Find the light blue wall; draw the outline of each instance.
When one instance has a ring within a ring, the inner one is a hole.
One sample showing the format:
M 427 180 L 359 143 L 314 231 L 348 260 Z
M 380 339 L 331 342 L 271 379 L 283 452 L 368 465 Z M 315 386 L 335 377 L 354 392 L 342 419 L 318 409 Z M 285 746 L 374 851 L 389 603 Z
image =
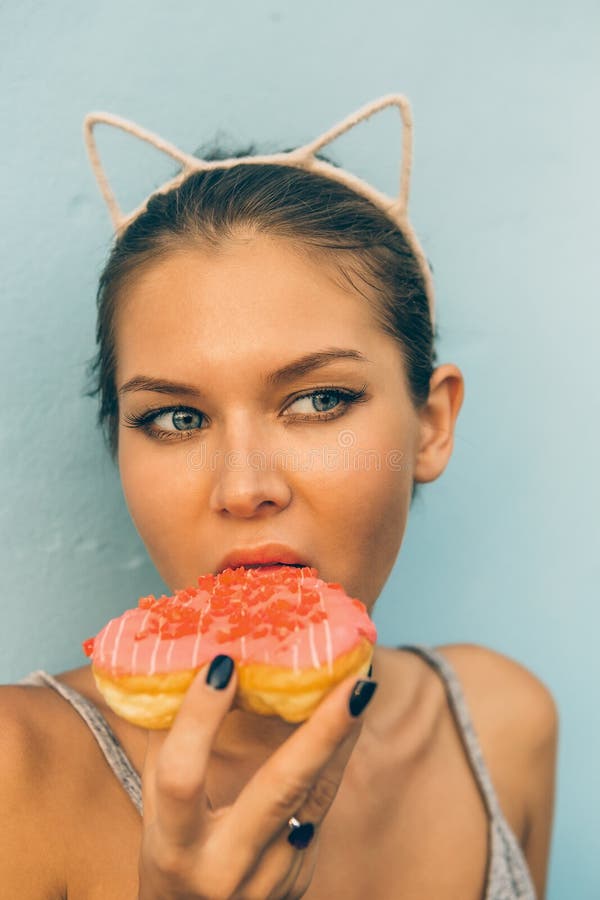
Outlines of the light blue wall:
M 600 441 L 597 378 L 600 270 L 598 249 L 600 100 L 598 55 L 600 8 L 596 2 L 507 0 L 501 3 L 383 0 L 331 2 L 192 2 L 21 0 L 0 9 L 2 158 L 2 380 L 4 392 L 1 446 L 3 610 L 1 680 L 9 681 L 38 666 L 56 672 L 85 663 L 79 643 L 143 594 L 164 589 L 130 523 L 115 472 L 95 428 L 95 402 L 82 397 L 84 364 L 94 351 L 94 290 L 111 235 L 109 221 L 84 155 L 80 121 L 90 109 L 105 109 L 132 118 L 190 151 L 221 128 L 236 138 L 284 144 L 306 141 L 369 99 L 402 90 L 413 103 L 417 131 L 411 215 L 436 271 L 441 336 L 439 360 L 457 363 L 466 377 L 466 395 L 451 463 L 414 508 L 402 552 L 375 614 L 383 643 L 470 641 L 494 647 L 526 664 L 550 686 L 559 704 L 562 730 L 549 900 L 591 900 L 600 896 L 598 803 L 600 799 L 597 630 L 600 573 L 598 448 Z M 336 158 L 388 191 L 395 187 L 398 132 L 391 111 L 338 144 Z M 151 151 L 103 133 L 101 146 L 124 206 L 135 205 L 173 169 Z

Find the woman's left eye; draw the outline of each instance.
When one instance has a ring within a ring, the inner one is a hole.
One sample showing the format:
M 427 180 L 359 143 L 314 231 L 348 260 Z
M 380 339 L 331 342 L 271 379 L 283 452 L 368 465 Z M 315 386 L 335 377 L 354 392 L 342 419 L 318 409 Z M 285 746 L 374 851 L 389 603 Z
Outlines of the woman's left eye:
M 312 392 L 297 398 L 285 411 L 301 402 L 306 404 L 305 410 L 292 414 L 295 415 L 312 417 L 310 411 L 322 414 L 319 418 L 331 413 L 338 414 L 337 406 L 339 407 L 341 401 L 345 408 L 352 402 L 356 402 L 360 395 L 356 393 L 342 392 L 341 390 L 327 389 Z

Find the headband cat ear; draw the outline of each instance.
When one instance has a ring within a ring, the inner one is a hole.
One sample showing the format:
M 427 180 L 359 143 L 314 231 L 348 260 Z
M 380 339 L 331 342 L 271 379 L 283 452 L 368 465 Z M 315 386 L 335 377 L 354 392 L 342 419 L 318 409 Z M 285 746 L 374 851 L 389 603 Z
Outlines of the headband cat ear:
M 410 104 L 403 95 L 388 95 L 373 101 L 351 114 L 318 137 L 295 152 L 298 158 L 306 162 L 306 166 L 312 168 L 321 161 L 314 158 L 318 152 L 344 134 L 379 111 L 393 105 L 399 109 L 402 121 L 402 150 L 400 158 L 400 171 L 398 195 L 395 199 L 386 196 L 350 172 L 343 171 L 343 182 L 354 186 L 357 191 L 370 197 L 380 206 L 384 206 L 389 214 L 400 217 L 407 216 L 412 158 L 412 118 Z
M 105 112 L 88 113 L 84 120 L 84 139 L 92 169 L 109 210 L 115 231 L 119 232 L 142 212 L 152 196 L 176 188 L 190 173 L 217 168 L 227 168 L 244 164 L 277 164 L 297 167 L 316 172 L 346 185 L 369 200 L 383 211 L 400 228 L 418 261 L 425 283 L 433 327 L 434 323 L 434 288 L 429 264 L 408 218 L 408 204 L 412 158 L 412 119 L 410 103 L 402 94 L 390 94 L 370 102 L 345 118 L 318 137 L 301 147 L 284 153 L 229 158 L 224 160 L 203 160 L 184 152 L 159 136 L 124 118 Z M 398 196 L 389 197 L 352 173 L 317 158 L 317 153 L 361 122 L 388 106 L 398 107 L 402 121 L 402 150 L 400 159 Z M 181 167 L 179 173 L 151 192 L 137 208 L 125 214 L 120 208 L 102 165 L 94 136 L 94 127 L 98 124 L 105 124 L 122 130 L 146 142 L 179 163 Z

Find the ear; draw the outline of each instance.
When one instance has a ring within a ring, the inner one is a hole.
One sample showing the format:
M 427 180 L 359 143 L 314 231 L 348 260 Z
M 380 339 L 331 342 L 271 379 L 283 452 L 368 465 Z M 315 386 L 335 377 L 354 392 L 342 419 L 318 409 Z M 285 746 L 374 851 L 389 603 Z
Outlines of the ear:
M 97 112 L 86 115 L 84 121 L 84 139 L 93 172 L 109 210 L 115 231 L 119 230 L 139 213 L 145 205 L 147 200 L 133 211 L 124 214 L 117 201 L 101 162 L 94 135 L 94 127 L 98 124 L 105 124 L 122 130 L 140 139 L 181 164 L 182 170 L 158 190 L 162 192 L 174 187 L 190 173 L 203 167 L 202 160 L 183 152 L 159 136 L 139 126 L 135 123 L 110 113 Z
M 413 130 L 411 108 L 408 99 L 400 94 L 390 94 L 371 102 L 348 116 L 323 134 L 295 152 L 294 156 L 306 165 L 313 161 L 316 153 L 342 135 L 381 110 L 393 105 L 399 110 L 402 122 L 402 146 L 399 167 L 400 176 L 398 194 L 392 201 L 388 211 L 399 218 L 407 218 L 411 168 L 412 164 L 413 142 L 412 138 Z M 357 184 L 365 184 L 357 178 Z

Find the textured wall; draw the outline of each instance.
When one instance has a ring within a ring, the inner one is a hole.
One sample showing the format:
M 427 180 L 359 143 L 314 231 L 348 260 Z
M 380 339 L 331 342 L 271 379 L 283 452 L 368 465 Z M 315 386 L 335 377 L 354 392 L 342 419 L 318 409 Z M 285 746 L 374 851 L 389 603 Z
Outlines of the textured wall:
M 9 681 L 38 666 L 56 672 L 85 663 L 79 643 L 143 593 L 164 590 L 128 517 L 117 475 L 96 432 L 94 401 L 83 397 L 85 360 L 94 352 L 94 286 L 111 237 L 109 220 L 84 155 L 80 120 L 89 109 L 106 109 L 134 119 L 191 151 L 221 128 L 236 138 L 286 144 L 307 140 L 359 105 L 383 93 L 402 90 L 414 103 L 416 152 L 412 198 L 413 221 L 436 270 L 441 362 L 456 362 L 466 377 L 466 394 L 451 464 L 413 509 L 402 552 L 374 616 L 384 643 L 469 641 L 489 645 L 523 662 L 548 683 L 559 702 L 562 731 L 549 900 L 598 898 L 600 723 L 593 703 L 600 676 L 597 649 L 600 491 L 597 469 L 600 412 L 596 387 L 599 265 L 597 249 L 599 126 L 598 46 L 600 11 L 595 2 L 446 3 L 434 0 L 402 5 L 391 0 L 286 3 L 182 0 L 174 6 L 145 0 L 22 2 L 0 6 L 2 159 L 2 378 L 4 393 L 1 456 L 4 594 L 0 680 Z M 398 132 L 391 111 L 339 142 L 335 157 L 389 192 L 395 187 Z M 173 169 L 153 151 L 106 131 L 101 146 L 123 206 L 135 205 Z

